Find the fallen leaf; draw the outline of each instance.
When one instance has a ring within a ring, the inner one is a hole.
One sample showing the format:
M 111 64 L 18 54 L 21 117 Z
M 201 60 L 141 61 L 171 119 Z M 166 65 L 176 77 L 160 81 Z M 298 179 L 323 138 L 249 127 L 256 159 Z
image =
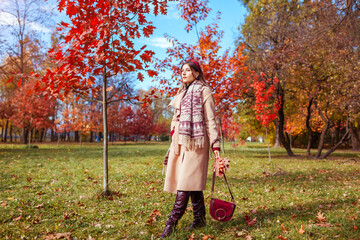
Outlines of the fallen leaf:
M 304 234 L 305 232 L 305 228 L 302 224 L 301 227 L 298 231 L 300 234 Z
M 256 224 L 257 220 L 256 221 L 256 217 L 253 219 L 251 219 L 251 217 L 247 215 L 245 215 L 244 219 L 246 223 L 248 226 L 252 226 L 252 225 Z
M 253 237 L 251 235 L 247 235 L 247 237 L 246 235 L 244 239 L 247 240 L 253 240 Z
M 241 231 L 236 233 L 235 236 L 236 237 L 243 237 L 247 235 L 248 233 L 248 231 L 244 229 L 242 230 Z
M 323 223 L 319 223 L 315 224 L 315 225 L 323 227 L 328 227 L 332 226 L 328 223 L 322 222 Z
M 37 208 L 38 208 L 38 209 L 42 207 L 43 207 L 44 203 L 42 203 L 34 207 Z
M 49 233 L 45 236 L 45 240 L 51 240 L 65 238 L 68 240 L 70 240 L 71 232 L 67 232 L 65 233 Z
M 214 239 L 215 239 L 215 237 L 210 235 L 205 235 L 203 238 L 203 240 Z
M 150 223 L 156 222 L 156 216 L 161 216 L 161 214 L 159 210 L 156 209 L 152 211 L 148 218 L 147 222 L 145 223 L 150 224 L 152 224 Z
M 287 240 L 287 237 L 283 237 L 282 235 L 278 235 L 277 238 L 280 240 Z
M 326 220 L 323 213 L 320 211 L 317 213 L 316 220 L 318 220 L 320 222 L 326 222 Z
M 284 233 L 287 233 L 287 230 L 283 224 L 281 224 L 281 227 Z
M 193 232 L 192 235 L 189 235 L 187 236 L 188 240 L 194 240 L 195 236 L 195 235 Z
M 13 219 L 14 221 L 18 221 L 22 219 L 22 218 L 21 214 L 19 217 Z

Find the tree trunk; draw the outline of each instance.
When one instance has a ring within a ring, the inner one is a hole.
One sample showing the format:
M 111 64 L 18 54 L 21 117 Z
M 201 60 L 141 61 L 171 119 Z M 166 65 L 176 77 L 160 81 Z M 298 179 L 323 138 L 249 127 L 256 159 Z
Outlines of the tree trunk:
M 330 124 L 330 121 L 328 120 L 325 121 L 325 126 L 322 131 L 319 141 L 318 149 L 317 150 L 317 155 L 316 153 L 315 158 L 319 159 L 321 155 L 322 150 L 324 145 L 325 136 Z
M 340 127 L 339 126 L 335 126 L 335 137 L 334 142 L 338 142 L 339 141 L 340 131 Z
M 3 142 L 7 142 L 7 131 L 9 123 L 9 122 L 10 121 L 6 120 L 5 129 L 4 128 Z
M 23 144 L 27 144 L 28 140 L 28 136 L 29 132 L 27 128 L 25 127 L 22 128 L 22 132 L 21 136 Z
M 306 155 L 308 158 L 311 154 L 311 149 L 313 137 L 313 132 L 310 125 L 311 113 L 311 109 L 314 98 L 310 98 L 309 103 L 307 108 L 306 125 L 307 130 L 308 134 L 308 141 Z
M 221 136 L 220 135 L 221 139 L 222 147 L 221 150 L 222 148 L 222 154 L 225 154 L 224 143 L 224 138 L 223 134 L 222 125 L 221 116 L 219 119 L 220 128 L 220 132 Z
M 94 132 L 90 131 L 89 138 L 89 142 L 93 142 L 94 141 L 93 138 L 93 133 Z
M 31 145 L 32 139 L 32 132 L 33 132 L 31 128 L 31 125 L 29 130 L 28 137 L 28 145 Z
M 52 128 L 51 131 L 51 135 L 50 139 L 51 137 L 50 141 L 53 142 L 55 141 L 55 132 Z
M 325 159 L 327 157 L 339 147 L 347 137 L 350 133 L 349 128 L 352 126 L 349 126 L 349 119 L 348 117 L 346 124 L 346 131 L 344 135 L 338 143 L 330 149 L 324 154 L 319 158 L 321 159 Z
M 281 147 L 280 133 L 279 130 L 279 122 L 280 121 L 276 120 L 276 129 L 275 142 L 273 146 L 274 147 Z
M 320 159 L 324 159 L 326 158 L 340 146 L 347 137 L 349 135 L 349 131 L 346 131 L 346 132 L 339 142 L 334 146 L 330 149 L 324 154 L 320 157 L 318 158 Z
M 79 142 L 79 131 L 75 131 L 74 133 L 74 137 L 75 139 L 74 138 L 75 142 Z
M 288 156 L 292 156 L 291 157 L 295 156 L 289 144 L 285 139 L 284 132 L 284 126 L 285 122 L 284 111 L 283 106 L 284 108 L 284 94 L 282 94 L 281 97 L 282 100 L 278 114 L 279 120 L 279 134 L 282 145 L 283 145 L 287 152 Z
M 46 129 L 42 129 L 40 133 L 40 142 L 43 142 L 44 141 L 44 137 L 45 135 Z
M 358 128 L 352 126 L 351 124 L 349 127 L 349 131 L 351 138 L 352 149 L 356 151 L 360 151 L 360 140 L 359 127 L 356 127 Z
M 108 180 L 108 133 L 107 112 L 107 91 L 106 93 L 107 86 L 107 82 L 106 67 L 104 67 L 103 70 L 103 99 L 102 103 L 103 107 L 103 144 L 104 142 L 103 149 L 103 193 L 105 196 L 109 195 Z
M 12 127 L 12 123 L 10 126 L 10 130 L 9 135 L 10 139 L 9 139 L 12 144 L 13 141 L 12 135 L 13 133 L 12 132 L 13 128 Z
M 4 129 L 4 128 L 1 124 L 0 128 L 1 126 L 1 141 L 3 141 Z

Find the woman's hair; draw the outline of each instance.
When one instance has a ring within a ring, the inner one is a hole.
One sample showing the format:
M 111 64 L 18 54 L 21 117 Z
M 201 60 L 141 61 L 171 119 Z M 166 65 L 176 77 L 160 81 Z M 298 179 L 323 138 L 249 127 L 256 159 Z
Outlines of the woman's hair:
M 200 80 L 202 82 L 207 86 L 209 85 L 205 82 L 205 79 L 200 64 L 195 60 L 191 59 L 186 61 L 182 64 L 180 69 L 182 70 L 183 66 L 186 64 L 190 67 L 193 74 L 195 77 L 196 73 L 195 75 L 196 72 L 199 73 L 198 77 L 196 77 L 196 80 Z M 183 82 L 178 91 L 179 94 L 184 88 L 186 84 L 184 83 Z

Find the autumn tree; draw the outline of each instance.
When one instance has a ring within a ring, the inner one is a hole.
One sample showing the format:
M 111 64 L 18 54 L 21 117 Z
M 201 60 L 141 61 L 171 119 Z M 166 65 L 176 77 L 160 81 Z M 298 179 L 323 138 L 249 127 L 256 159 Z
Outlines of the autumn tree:
M 16 89 L 12 99 L 11 105 L 13 106 L 15 112 L 10 119 L 14 122 L 15 125 L 21 128 L 26 128 L 29 133 L 28 139 L 28 144 L 30 144 L 34 134 L 34 130 L 39 130 L 43 134 L 49 129 L 53 127 L 53 121 L 50 119 L 55 115 L 53 111 L 54 111 L 55 100 L 53 99 L 50 100 L 41 95 L 36 94 L 28 95 L 28 92 L 32 90 L 34 84 L 34 80 L 28 80 L 27 82 L 17 89 Z
M 208 1 L 184 1 L 179 1 L 178 8 L 181 12 L 181 16 L 187 23 L 185 30 L 188 32 L 195 28 L 199 40 L 194 44 L 182 43 L 173 37 L 166 35 L 165 36 L 174 46 L 167 49 L 167 57 L 163 60 L 156 62 L 156 68 L 160 71 L 170 70 L 173 73 L 169 79 L 162 77 L 158 78 L 161 85 L 162 92 L 166 92 L 170 96 L 174 96 L 181 82 L 180 73 L 181 63 L 187 59 L 197 59 L 200 63 L 207 83 L 213 91 L 216 104 L 216 111 L 219 121 L 221 121 L 221 116 L 226 115 L 230 116 L 242 93 L 241 85 L 243 78 L 247 77 L 247 68 L 244 64 L 246 58 L 242 53 L 243 47 L 239 46 L 233 51 L 226 49 L 223 54 L 220 54 L 221 48 L 220 44 L 223 36 L 223 32 L 219 30 L 217 22 L 220 20 L 220 13 L 217 14 L 216 20 L 199 31 L 197 25 L 200 21 L 206 18 L 211 9 L 207 7 Z
M 348 21 L 352 23 L 352 27 L 356 25 L 350 18 L 343 18 L 350 13 L 343 14 L 343 1 L 327 1 L 313 2 L 283 1 L 264 2 L 254 1 L 244 1 L 249 12 L 242 30 L 243 35 L 242 42 L 246 44 L 249 57 L 247 62 L 252 70 L 259 71 L 265 71 L 268 76 L 272 77 L 276 76 L 279 80 L 278 93 L 282 100 L 278 115 L 279 119 L 278 124 L 279 136 L 289 155 L 292 155 L 289 134 L 294 125 L 299 126 L 299 119 L 303 119 L 302 129 L 306 129 L 308 136 L 307 155 L 310 156 L 310 149 L 316 139 L 318 143 L 318 149 L 315 158 L 325 158 L 334 148 L 322 155 L 321 154 L 327 132 L 332 126 L 336 126 L 335 122 L 340 121 L 344 127 L 348 113 L 349 104 L 345 105 L 346 100 L 351 99 L 348 94 L 342 92 L 351 81 L 348 77 L 343 76 L 345 72 L 351 72 L 354 67 L 349 60 L 354 58 L 354 51 L 348 51 L 357 45 L 354 37 L 337 27 L 340 24 L 344 26 L 349 26 Z M 317 122 L 323 123 L 319 135 L 312 124 Z M 334 146 L 338 146 L 345 138 L 341 138 Z M 344 56 L 351 56 L 345 65 Z M 348 134 L 346 130 L 344 137 Z
M 146 15 L 152 11 L 156 16 L 159 12 L 166 14 L 166 1 L 155 1 L 151 2 L 143 0 L 134 2 L 129 0 L 121 1 L 98 0 L 91 2 L 59 0 L 59 11 L 65 11 L 70 19 L 70 23 L 61 22 L 59 29 L 65 37 L 57 49 L 50 52 L 59 66 L 48 70 L 47 74 L 43 79 L 51 95 L 60 99 L 72 92 L 87 97 L 101 97 L 103 118 L 104 149 L 103 154 L 104 172 L 103 191 L 105 195 L 109 193 L 108 186 L 108 136 L 107 105 L 112 102 L 108 100 L 108 80 L 124 73 L 138 71 L 138 79 L 143 80 L 142 70 L 147 72 L 149 76 L 153 76 L 157 73 L 147 68 L 154 53 L 148 50 L 144 46 L 139 49 L 135 49 L 133 40 L 142 36 L 148 37 L 153 33 L 154 25 L 146 20 Z M 134 99 L 136 98 L 125 95 L 119 96 L 117 100 Z M 101 80 L 101 84 L 96 84 L 96 78 Z
M 0 25 L 0 30 L 1 54 L 4 58 L 0 65 L 0 72 L 2 81 L 7 81 L 13 77 L 16 83 L 21 78 L 24 83 L 31 72 L 39 70 L 44 59 L 44 55 L 41 46 L 39 33 L 47 30 L 46 25 L 50 23 L 51 11 L 46 11 L 50 8 L 46 8 L 49 4 L 46 2 L 38 0 L 11 0 L 2 2 L 0 9 L 0 13 L 2 17 Z M 15 88 L 9 88 L 1 95 L 6 99 L 11 99 L 13 91 L 8 91 Z M 23 143 L 27 142 L 27 132 L 26 128 L 23 128 L 22 135 Z

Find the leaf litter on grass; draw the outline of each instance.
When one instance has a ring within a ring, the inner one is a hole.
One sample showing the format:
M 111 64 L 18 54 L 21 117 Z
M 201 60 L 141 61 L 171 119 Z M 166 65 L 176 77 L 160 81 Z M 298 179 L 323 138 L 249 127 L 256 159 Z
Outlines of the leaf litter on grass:
M 95 239 L 106 238 L 149 239 L 150 235 L 158 236 L 162 232 L 166 219 L 165 213 L 170 212 L 174 200 L 173 195 L 163 192 L 162 159 L 168 147 L 168 143 L 156 145 L 113 145 L 109 147 L 109 163 L 115 170 L 109 169 L 110 188 L 119 193 L 114 195 L 112 199 L 95 198 L 97 192 L 101 190 L 102 175 L 101 146 L 90 144 L 83 148 L 71 144 L 65 148 L 48 145 L 47 149 L 40 149 L 42 157 L 36 152 L 29 149 L 17 149 L 16 158 L 10 159 L 13 153 L 2 147 L 4 155 L 0 155 L 0 167 L 3 178 L 1 184 L 8 187 L 0 193 L 0 209 L 5 213 L 0 216 L 0 238 L 11 236 L 16 239 L 22 234 L 28 239 L 44 238 L 44 228 L 48 234 L 71 233 L 71 238 L 86 239 L 90 236 Z M 237 207 L 233 219 L 226 223 L 210 222 L 205 229 L 194 232 L 194 239 L 201 239 L 210 235 L 217 239 L 249 238 L 258 239 L 298 239 L 310 234 L 315 239 L 325 236 L 329 238 L 355 238 L 359 233 L 358 217 L 360 193 L 360 165 L 338 164 L 334 161 L 317 161 L 298 158 L 288 158 L 284 149 L 276 149 L 276 155 L 273 159 L 275 166 L 280 166 L 283 172 L 279 174 L 266 174 L 267 149 L 255 148 L 249 151 L 241 146 L 228 153 L 231 160 L 229 177 Z M 186 225 L 192 220 L 192 213 L 188 211 L 180 223 Z M 219 191 L 222 196 L 227 197 L 226 185 L 220 182 Z M 176 238 L 185 239 L 193 234 L 177 231 Z M 208 177 L 207 188 L 204 192 L 205 197 L 210 196 L 210 171 Z M 305 154 L 304 150 L 294 149 L 297 155 Z M 136 157 L 132 154 L 139 151 Z M 338 155 L 344 154 L 339 150 Z

